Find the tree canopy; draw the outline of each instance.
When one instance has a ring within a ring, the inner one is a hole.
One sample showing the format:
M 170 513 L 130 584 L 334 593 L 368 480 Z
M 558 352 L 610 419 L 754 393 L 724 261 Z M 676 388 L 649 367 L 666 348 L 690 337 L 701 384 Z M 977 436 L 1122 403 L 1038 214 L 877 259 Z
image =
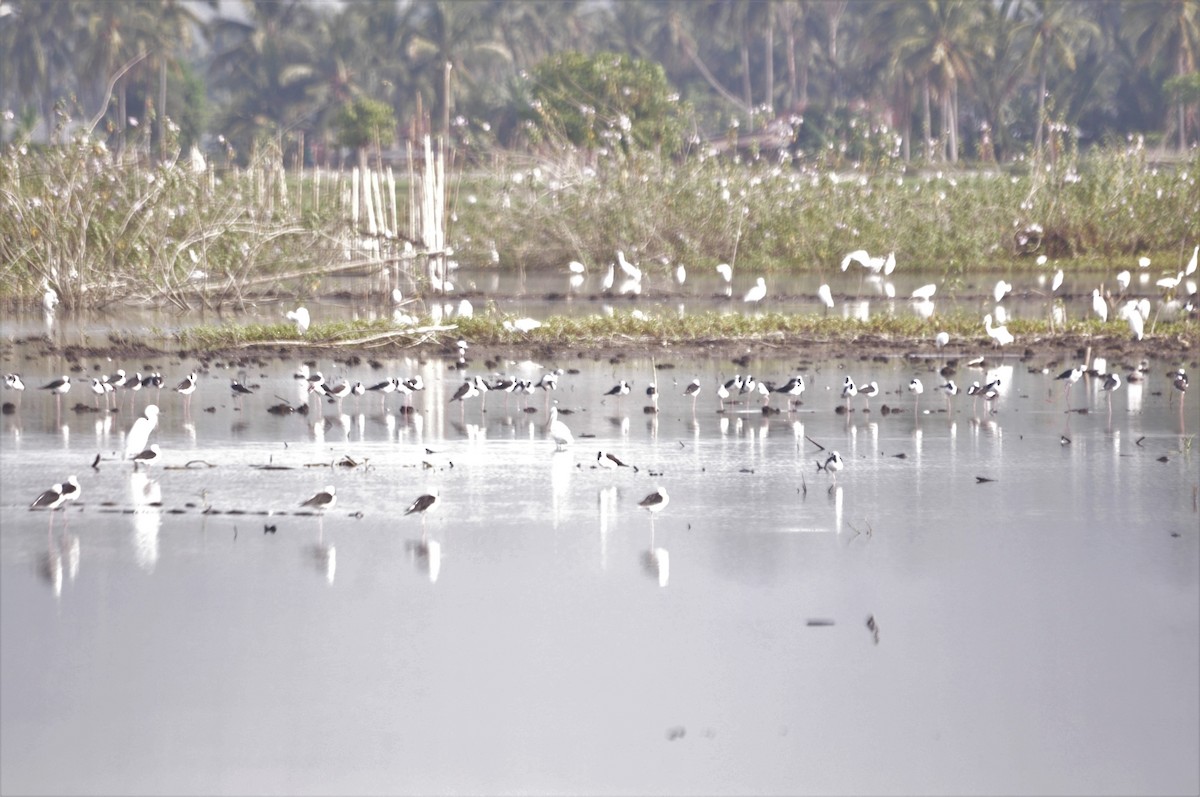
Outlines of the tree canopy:
M 346 130 L 339 114 L 360 96 L 390 106 L 401 139 L 430 131 L 506 147 L 545 144 L 551 130 L 574 146 L 595 146 L 628 122 L 624 146 L 676 147 L 685 114 L 700 138 L 719 139 L 734 127 L 753 134 L 784 122 L 796 131 L 794 139 L 839 147 L 864 127 L 899 138 L 902 156 L 945 162 L 968 158 L 1007 160 L 1039 153 L 1051 125 L 1076 130 L 1082 144 L 1139 135 L 1166 148 L 1187 149 L 1200 137 L 1200 104 L 1190 87 L 1200 52 L 1200 0 L 768 0 L 675 0 L 459 2 L 432 0 L 326 3 L 309 0 L 113 0 L 2 0 L 0 15 L 0 138 L 26 134 L 33 118 L 42 137 L 51 135 L 60 109 L 77 119 L 107 118 L 104 128 L 118 139 L 170 117 L 188 140 L 214 141 L 221 136 L 243 155 L 265 135 L 285 146 L 336 151 Z M 211 113 L 187 114 L 201 79 Z

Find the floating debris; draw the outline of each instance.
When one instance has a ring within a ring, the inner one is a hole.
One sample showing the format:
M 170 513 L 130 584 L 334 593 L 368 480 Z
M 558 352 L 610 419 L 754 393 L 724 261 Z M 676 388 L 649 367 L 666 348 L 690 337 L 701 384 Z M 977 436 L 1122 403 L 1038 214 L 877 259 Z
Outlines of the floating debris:
M 866 626 L 872 634 L 874 644 L 879 645 L 879 626 L 873 614 L 868 616 L 866 622 Z

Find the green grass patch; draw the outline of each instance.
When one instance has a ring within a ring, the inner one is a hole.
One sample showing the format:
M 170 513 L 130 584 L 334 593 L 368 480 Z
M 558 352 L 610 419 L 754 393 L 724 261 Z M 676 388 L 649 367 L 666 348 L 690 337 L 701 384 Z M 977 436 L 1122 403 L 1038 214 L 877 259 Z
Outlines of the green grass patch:
M 254 345 L 340 346 L 365 339 L 408 345 L 418 340 L 447 344 L 462 338 L 474 345 L 513 346 L 548 345 L 585 349 L 641 342 L 670 345 L 779 339 L 820 343 L 848 342 L 867 337 L 896 342 L 930 340 L 940 331 L 946 331 L 955 343 L 969 341 L 985 345 L 989 343 L 980 320 L 963 313 L 925 320 L 912 316 L 879 317 L 866 321 L 813 314 L 768 313 L 757 315 L 712 312 L 683 316 L 644 316 L 632 312 L 578 317 L 557 316 L 546 319 L 541 326 L 525 334 L 505 329 L 503 317 L 479 316 L 457 320 L 453 329 L 427 334 L 386 321 L 347 321 L 314 325 L 302 339 L 289 324 L 258 324 L 191 327 L 178 332 L 175 339 L 184 349 L 215 350 Z M 1012 348 L 1019 349 L 1023 340 L 1086 336 L 1128 338 L 1125 322 L 1072 321 L 1053 330 L 1047 320 L 1015 319 L 1008 326 L 1018 339 Z M 1195 322 L 1175 321 L 1157 323 L 1153 337 L 1182 338 L 1193 344 L 1200 343 L 1200 329 Z

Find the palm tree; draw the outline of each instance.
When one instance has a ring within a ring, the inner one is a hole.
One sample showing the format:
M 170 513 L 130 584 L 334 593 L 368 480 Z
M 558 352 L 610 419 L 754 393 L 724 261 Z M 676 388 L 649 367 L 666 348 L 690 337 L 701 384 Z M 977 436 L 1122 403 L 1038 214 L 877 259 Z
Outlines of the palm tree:
M 478 89 L 490 80 L 500 82 L 511 68 L 512 55 L 496 34 L 495 21 L 498 11 L 497 6 L 479 3 L 437 1 L 413 6 L 403 50 L 413 62 L 413 74 L 419 88 L 432 96 L 435 115 L 440 116 L 442 133 L 449 138 L 451 114 L 457 98 Z M 497 62 L 504 65 L 503 71 L 496 68 Z
M 6 0 L 5 5 L 10 11 L 0 21 L 0 51 L 5 53 L 4 62 L 5 82 L 14 84 L 17 97 L 35 104 L 48 133 L 54 129 L 54 107 L 57 100 L 70 92 L 69 78 L 74 74 L 75 54 L 83 36 L 80 22 L 84 5 L 76 0 Z
M 1019 44 L 1024 0 L 1003 0 L 995 4 L 983 5 L 984 21 L 976 50 L 975 80 L 973 85 L 976 97 L 982 108 L 983 122 L 987 127 L 980 138 L 991 141 L 990 148 L 981 142 L 981 156 L 985 159 L 1002 160 L 1011 140 L 1008 121 L 1008 104 L 1027 75 L 1025 50 Z
M 1139 68 L 1150 68 L 1156 61 L 1165 66 L 1175 76 L 1180 77 L 1196 72 L 1200 58 L 1200 4 L 1195 0 L 1143 0 L 1124 6 L 1124 20 L 1128 27 L 1130 37 L 1136 44 Z M 1181 97 L 1175 105 L 1179 149 L 1184 152 L 1187 147 L 1186 103 Z
M 248 2 L 249 22 L 227 17 L 218 17 L 209 25 L 215 51 L 209 67 L 215 89 L 224 93 L 225 112 L 222 121 L 222 133 L 246 152 L 262 135 L 276 136 L 313 127 L 318 108 L 314 107 L 312 94 L 319 77 L 316 67 L 318 51 L 329 49 L 319 36 L 324 32 L 310 6 L 297 0 L 280 3 L 267 0 Z
M 158 146 L 160 158 L 165 156 L 164 126 L 168 116 L 167 99 L 167 77 L 169 71 L 179 72 L 184 58 L 188 56 L 194 32 L 200 30 L 199 21 L 192 6 L 177 0 L 165 0 L 155 5 L 143 3 L 105 3 L 89 5 L 85 23 L 87 47 L 81 50 L 82 59 L 78 64 L 81 76 L 92 76 L 94 91 L 103 89 L 108 80 L 121 67 L 139 57 L 143 60 L 117 83 L 118 106 L 114 126 L 123 135 L 128 119 L 127 90 L 137 85 L 143 93 L 142 109 L 148 112 L 153 106 L 152 125 L 152 143 Z M 107 98 L 96 93 L 98 101 L 103 103 Z M 158 98 L 153 102 L 149 96 L 156 92 Z
M 810 69 L 813 60 L 814 44 L 823 41 L 819 23 L 820 19 L 815 6 L 795 0 L 782 0 L 776 4 L 776 15 L 784 37 L 784 55 L 787 72 L 787 86 L 784 97 L 784 106 L 788 111 L 801 110 L 807 107 Z
M 1031 15 L 1021 28 L 1029 38 L 1028 50 L 1030 62 L 1036 64 L 1038 79 L 1037 114 L 1034 142 L 1034 152 L 1041 154 L 1046 120 L 1045 104 L 1047 95 L 1047 79 L 1052 67 L 1074 72 L 1076 68 L 1076 51 L 1087 39 L 1099 36 L 1099 28 L 1086 14 L 1081 4 L 1070 0 L 1027 0 Z
M 958 159 L 958 96 L 960 84 L 970 84 L 972 77 L 971 67 L 975 59 L 973 40 L 983 18 L 979 4 L 962 0 L 921 0 L 917 2 L 891 2 L 881 5 L 870 18 L 867 30 L 867 39 L 880 45 L 872 50 L 888 53 L 889 72 L 900 87 L 900 97 L 908 95 L 907 86 L 919 86 L 926 157 L 932 157 L 932 100 L 935 95 L 940 104 L 941 133 L 946 149 L 942 154 L 952 162 Z

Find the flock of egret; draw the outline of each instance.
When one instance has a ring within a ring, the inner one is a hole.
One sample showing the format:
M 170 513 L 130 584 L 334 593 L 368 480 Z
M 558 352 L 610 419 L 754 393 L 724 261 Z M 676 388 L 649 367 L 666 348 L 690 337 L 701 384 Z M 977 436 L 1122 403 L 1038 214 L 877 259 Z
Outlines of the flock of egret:
M 1127 322 L 1133 338 L 1142 340 L 1154 306 L 1150 297 L 1130 295 L 1134 281 L 1128 269 L 1116 273 L 1116 294 L 1101 285 L 1091 289 L 1091 313 L 1104 324 L 1111 316 Z M 1158 278 L 1153 284 L 1160 292 L 1159 311 L 1194 313 L 1199 309 L 1195 276 L 1200 246 L 1196 246 L 1188 263 L 1175 274 Z M 843 273 L 856 264 L 861 267 L 862 278 L 876 284 L 880 292 L 890 300 L 895 298 L 895 287 L 889 278 L 897 268 L 896 252 L 878 256 L 860 248 L 846 254 L 839 265 Z M 1003 303 L 1017 289 L 1013 282 L 999 278 L 990 294 L 994 307 L 983 315 L 984 333 L 999 347 L 1011 345 L 1016 339 L 1007 326 L 1009 315 Z M 645 272 L 629 261 L 621 249 L 600 285 L 602 292 L 637 296 L 643 293 Z M 933 318 L 936 308 L 937 283 L 928 283 L 915 288 L 910 295 L 911 310 L 922 319 Z M 1054 327 L 1066 324 L 1066 307 L 1058 296 L 1066 278 L 1062 269 L 1057 269 L 1050 279 L 1051 322 Z M 742 296 L 743 304 L 757 306 L 766 299 L 768 291 L 765 277 L 755 275 L 753 284 Z M 734 269 L 729 263 L 720 263 L 715 267 L 723 295 L 728 298 L 733 297 Z M 817 300 L 826 312 L 837 307 L 830 283 L 824 282 L 816 289 Z M 573 288 L 581 288 L 587 267 L 577 260 L 568 264 Z M 676 282 L 681 286 L 687 278 L 687 270 L 682 264 L 674 268 Z M 1150 259 L 1142 256 L 1138 262 L 1139 269 L 1148 269 Z M 1144 271 L 1138 283 L 1149 284 L 1150 275 Z M 1049 260 L 1041 255 L 1037 264 L 1044 267 Z M 1039 275 L 1038 286 L 1045 286 L 1046 278 Z M 623 281 L 618 284 L 615 277 L 622 274 Z M 505 327 L 521 329 L 508 322 Z

